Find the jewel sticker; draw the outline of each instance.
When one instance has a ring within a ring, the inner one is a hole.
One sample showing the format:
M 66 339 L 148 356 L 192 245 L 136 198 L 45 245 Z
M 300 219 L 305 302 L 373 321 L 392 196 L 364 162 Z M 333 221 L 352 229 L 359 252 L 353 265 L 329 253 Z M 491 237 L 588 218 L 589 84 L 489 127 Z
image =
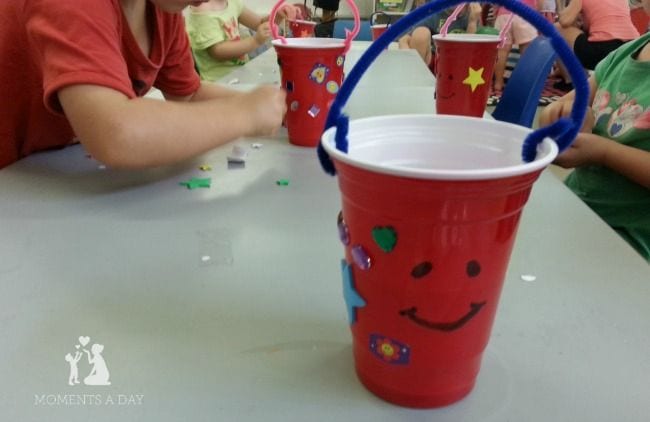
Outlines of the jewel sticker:
M 410 360 L 410 348 L 406 345 L 398 341 L 379 334 L 370 334 L 369 345 L 370 350 L 376 357 L 389 364 L 408 364 Z
M 385 252 L 391 252 L 394 248 L 396 244 L 397 240 L 397 235 L 393 227 L 389 226 L 384 227 L 378 226 L 372 229 L 372 236 L 374 240 L 381 249 Z
M 295 100 L 293 101 L 292 101 L 290 105 L 290 109 L 291 111 L 295 111 L 298 110 L 299 106 L 299 102 Z
M 340 241 L 345 245 L 347 246 L 350 242 L 349 231 L 347 226 L 343 218 L 342 212 L 339 212 L 337 220 L 337 224 L 339 236 Z
M 336 62 L 337 66 L 342 67 L 344 63 L 344 56 L 340 55 L 342 56 L 338 56 Z
M 356 245 L 351 248 L 351 253 L 353 260 L 358 267 L 362 270 L 367 270 L 371 268 L 372 264 L 371 260 L 369 256 L 366 252 L 361 245 Z
M 336 94 L 337 93 L 339 89 L 339 85 L 334 81 L 328 81 L 326 85 L 326 88 L 328 92 L 332 94 Z
M 313 118 L 316 118 L 319 113 L 320 113 L 320 109 L 318 106 L 314 105 L 312 105 L 312 107 L 308 110 L 308 114 Z
M 309 79 L 319 84 L 321 84 L 324 82 L 330 71 L 329 68 L 321 64 L 317 63 L 312 69 L 309 76 Z

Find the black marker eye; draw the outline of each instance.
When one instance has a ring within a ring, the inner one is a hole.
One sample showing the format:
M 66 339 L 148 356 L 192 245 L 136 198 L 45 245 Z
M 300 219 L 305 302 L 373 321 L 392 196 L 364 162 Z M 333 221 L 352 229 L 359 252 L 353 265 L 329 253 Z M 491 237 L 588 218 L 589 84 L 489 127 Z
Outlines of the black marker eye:
M 411 276 L 414 278 L 421 278 L 427 275 L 432 269 L 432 265 L 430 262 L 426 261 L 420 263 L 413 267 L 412 271 L 411 272 Z
M 481 271 L 481 269 L 480 265 L 477 260 L 473 260 L 468 262 L 466 268 L 466 272 L 469 277 L 475 277 L 479 275 Z

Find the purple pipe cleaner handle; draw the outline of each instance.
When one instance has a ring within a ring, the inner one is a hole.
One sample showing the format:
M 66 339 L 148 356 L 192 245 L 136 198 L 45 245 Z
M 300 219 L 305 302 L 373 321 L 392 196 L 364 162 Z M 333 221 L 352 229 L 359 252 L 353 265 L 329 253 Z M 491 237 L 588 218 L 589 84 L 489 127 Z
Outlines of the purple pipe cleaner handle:
M 586 114 L 589 95 L 589 86 L 582 66 L 571 49 L 553 26 L 541 14 L 517 0 L 492 0 L 488 3 L 498 4 L 504 6 L 530 23 L 542 34 L 549 38 L 553 47 L 569 72 L 575 88 L 575 98 L 570 118 L 562 118 L 546 127 L 535 130 L 526 137 L 522 149 L 522 158 L 526 163 L 534 160 L 538 144 L 546 137 L 553 138 L 561 152 L 571 144 L 580 130 Z M 394 23 L 376 40 L 370 45 L 350 72 L 341 87 L 330 109 L 325 126 L 325 131 L 336 124 L 337 130 L 335 138 L 337 150 L 348 153 L 348 117 L 342 114 L 342 110 L 353 90 L 367 69 L 381 52 L 396 38 L 424 19 L 437 12 L 465 2 L 464 0 L 433 0 L 414 10 Z M 328 174 L 335 175 L 336 173 L 333 163 L 321 144 L 318 145 L 318 156 L 323 168 Z

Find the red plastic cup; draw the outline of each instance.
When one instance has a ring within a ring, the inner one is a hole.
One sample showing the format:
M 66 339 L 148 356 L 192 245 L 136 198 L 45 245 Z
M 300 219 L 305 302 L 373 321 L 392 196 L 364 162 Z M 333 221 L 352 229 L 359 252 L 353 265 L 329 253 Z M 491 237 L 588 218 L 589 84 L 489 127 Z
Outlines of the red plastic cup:
M 436 77 L 436 110 L 438 114 L 450 114 L 480 117 L 484 114 L 492 80 L 497 53 L 497 48 L 500 42 L 498 35 L 478 34 L 448 34 L 444 36 L 437 34 L 433 38 L 436 49 L 435 61 Z
M 316 23 L 312 21 L 300 20 L 289 20 L 289 26 L 292 36 L 296 38 L 300 38 L 315 37 L 315 29 Z
M 301 146 L 314 147 L 318 145 L 330 107 L 343 81 L 344 57 L 344 41 L 330 38 L 286 38 L 287 44 L 283 44 L 280 39 L 272 42 L 277 54 L 281 73 L 282 86 L 287 92 L 286 100 L 287 112 L 285 119 L 290 142 L 295 145 Z
M 390 402 L 409 407 L 426 408 L 444 406 L 460 400 L 472 390 L 481 364 L 482 355 L 489 339 L 520 216 L 535 180 L 557 154 L 557 145 L 547 137 L 539 146 L 536 160 L 523 163 L 520 156 L 523 142 L 530 129 L 492 120 L 456 116 L 402 115 L 375 117 L 351 121 L 348 134 L 349 150 L 347 154 L 335 149 L 335 127 L 323 133 L 323 146 L 335 163 L 342 200 L 342 212 L 339 218 L 339 233 L 345 248 L 345 259 L 342 264 L 345 294 L 353 340 L 355 367 L 359 379 L 373 393 Z
M 389 25 L 387 24 L 376 24 L 371 26 L 371 32 L 372 40 L 374 41 L 386 31 Z

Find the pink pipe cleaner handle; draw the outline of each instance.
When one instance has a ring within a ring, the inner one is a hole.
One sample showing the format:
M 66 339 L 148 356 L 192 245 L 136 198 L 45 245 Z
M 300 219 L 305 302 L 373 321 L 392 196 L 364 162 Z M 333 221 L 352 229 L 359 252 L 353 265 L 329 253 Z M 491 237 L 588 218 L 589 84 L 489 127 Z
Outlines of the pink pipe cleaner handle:
M 278 27 L 275 23 L 275 19 L 278 12 L 285 1 L 286 0 L 279 0 L 272 8 L 269 17 L 269 22 L 273 39 L 280 39 L 283 45 L 287 43 L 286 38 L 278 34 Z
M 360 16 L 359 11 L 356 5 L 353 0 L 346 0 L 352 12 L 354 21 L 354 26 L 352 31 L 345 29 L 346 36 L 344 44 L 345 46 L 344 50 L 344 54 L 348 52 L 351 46 L 352 40 L 356 37 L 360 30 Z
M 440 33 L 442 37 L 446 37 L 447 35 L 448 29 L 451 24 L 455 21 L 462 10 L 465 6 L 465 4 L 459 4 L 454 10 L 450 16 L 448 17 L 443 25 L 440 30 Z
M 360 30 L 360 18 L 359 11 L 353 0 L 346 0 L 352 12 L 354 20 L 354 27 L 352 31 L 345 29 L 346 37 L 344 43 L 345 47 L 344 52 L 345 54 L 350 49 L 352 40 L 356 37 Z M 269 17 L 270 26 L 273 39 L 280 39 L 283 45 L 287 43 L 286 38 L 278 34 L 278 28 L 275 22 L 276 16 L 282 5 L 287 0 L 280 0 L 272 7 Z
M 505 46 L 507 40 L 507 36 L 506 35 L 509 31 L 512 24 L 512 22 L 515 16 L 515 14 L 511 12 L 504 26 L 501 30 L 499 34 L 499 38 L 501 41 L 499 45 L 499 49 Z

